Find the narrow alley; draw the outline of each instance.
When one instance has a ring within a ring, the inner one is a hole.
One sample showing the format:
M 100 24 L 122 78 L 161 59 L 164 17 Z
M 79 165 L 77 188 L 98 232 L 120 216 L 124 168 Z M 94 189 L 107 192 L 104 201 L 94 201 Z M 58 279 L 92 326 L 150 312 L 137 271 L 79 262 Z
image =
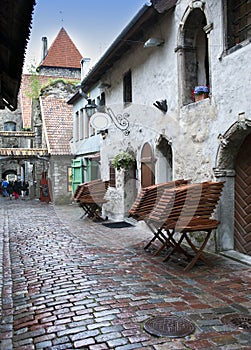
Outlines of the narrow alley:
M 154 256 L 153 251 L 146 251 L 142 248 L 151 235 L 133 226 L 128 228 L 112 229 L 83 217 L 83 210 L 76 205 L 55 206 L 34 200 L 11 200 L 1 197 L 0 248 L 0 263 L 1 267 L 0 286 L 2 294 L 1 303 L 1 350 L 19 350 L 48 349 L 52 350 L 71 349 L 101 350 L 110 349 L 118 350 L 141 349 L 149 350 L 218 349 L 230 350 L 251 349 L 250 316 L 251 307 L 250 292 L 250 267 L 218 255 L 210 256 L 213 266 L 209 267 L 201 263 L 197 264 L 190 272 L 184 272 L 182 266 L 176 261 L 163 263 L 163 256 Z M 156 316 L 177 316 L 189 320 L 195 327 L 193 333 L 181 337 L 155 336 L 146 331 L 144 327 L 145 322 Z M 221 318 L 232 314 L 239 315 L 242 320 L 247 314 L 247 328 L 225 323 Z

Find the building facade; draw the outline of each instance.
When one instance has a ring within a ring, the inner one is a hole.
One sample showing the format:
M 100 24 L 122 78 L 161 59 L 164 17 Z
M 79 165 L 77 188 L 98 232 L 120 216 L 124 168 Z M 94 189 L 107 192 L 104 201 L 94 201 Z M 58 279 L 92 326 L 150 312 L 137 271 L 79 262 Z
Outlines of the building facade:
M 20 88 L 18 109 L 14 112 L 5 110 L 1 112 L 0 151 L 1 155 L 0 164 L 2 177 L 10 176 L 19 178 L 24 181 L 28 181 L 30 186 L 30 197 L 38 198 L 42 201 L 58 204 L 71 203 L 72 194 L 71 181 L 71 174 L 72 152 L 69 144 L 72 137 L 72 107 L 68 105 L 67 101 L 76 90 L 76 85 L 80 82 L 81 72 L 81 55 L 64 28 L 61 29 L 51 46 L 47 49 L 47 38 L 42 38 L 43 48 L 43 56 L 37 69 L 29 74 L 23 74 Z
M 251 39 L 250 1 L 179 0 L 181 1 L 156 0 L 149 6 L 145 5 L 135 16 L 93 68 L 82 80 L 81 89 L 71 100 L 74 111 L 74 131 L 80 135 L 85 135 L 81 145 L 78 135 L 74 140 L 74 153 L 82 162 L 83 156 L 100 151 L 100 177 L 104 180 L 110 180 L 114 172 L 110 164 L 115 156 L 123 152 L 131 153 L 135 161 L 128 171 L 116 171 L 116 184 L 109 187 L 107 195 L 108 202 L 103 207 L 104 215 L 116 220 L 124 217 L 142 186 L 183 178 L 190 179 L 194 182 L 211 181 L 225 181 L 224 190 L 217 212 L 217 216 L 221 223 L 209 248 L 216 252 L 240 253 L 246 256 L 251 256 L 249 220 L 251 209 L 249 205 L 250 194 L 251 164 L 250 150 L 251 142 L 251 119 L 248 91 L 251 84 L 250 67 Z M 85 112 L 86 93 L 93 105 L 97 106 L 93 124 Z M 85 131 L 96 126 L 92 137 Z M 202 93 L 196 94 L 199 86 Z M 93 142 L 99 135 L 99 141 Z M 88 151 L 82 145 L 88 145 Z M 83 118 L 76 117 L 82 114 Z

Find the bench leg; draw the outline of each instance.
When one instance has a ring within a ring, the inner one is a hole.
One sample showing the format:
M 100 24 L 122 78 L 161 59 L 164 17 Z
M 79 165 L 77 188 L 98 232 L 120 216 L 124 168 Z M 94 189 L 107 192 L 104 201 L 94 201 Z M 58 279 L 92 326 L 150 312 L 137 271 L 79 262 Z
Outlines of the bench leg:
M 186 256 L 189 254 L 181 247 L 181 243 L 182 243 L 185 237 L 184 233 L 183 232 L 179 240 L 178 241 L 177 243 L 174 239 L 173 237 L 174 246 L 170 253 L 166 256 L 164 260 L 163 260 L 164 262 L 169 260 L 170 257 L 177 251 L 181 252 L 182 253 Z M 173 232 L 172 234 L 172 238 L 173 236 L 175 232 Z
M 148 243 L 144 248 L 145 250 L 149 248 L 152 243 L 157 239 L 159 239 L 162 244 L 164 244 L 165 243 L 163 239 L 160 235 L 161 235 L 161 231 L 159 228 L 157 231 L 153 232 L 154 234 L 154 236 Z
M 198 249 L 192 242 L 187 233 L 184 233 L 185 238 L 188 243 L 195 253 L 195 255 L 191 262 L 186 266 L 184 270 L 187 271 L 188 271 L 194 266 L 198 259 L 202 260 L 205 263 L 209 266 L 212 266 L 212 264 L 207 260 L 203 254 L 203 251 L 208 241 L 212 230 L 208 230 L 210 231 L 206 231 L 207 233 L 205 238 L 200 248 Z
M 188 258 L 189 258 L 193 257 L 181 246 L 181 244 L 184 238 L 182 238 L 182 240 L 177 242 L 174 238 L 175 230 L 167 230 L 166 232 L 168 236 L 166 239 L 167 241 L 168 239 L 169 247 L 170 245 L 173 249 L 172 250 L 164 260 L 165 261 L 167 261 L 171 256 L 172 255 L 177 251 L 182 254 Z M 160 248 L 159 250 L 161 251 L 162 249 Z

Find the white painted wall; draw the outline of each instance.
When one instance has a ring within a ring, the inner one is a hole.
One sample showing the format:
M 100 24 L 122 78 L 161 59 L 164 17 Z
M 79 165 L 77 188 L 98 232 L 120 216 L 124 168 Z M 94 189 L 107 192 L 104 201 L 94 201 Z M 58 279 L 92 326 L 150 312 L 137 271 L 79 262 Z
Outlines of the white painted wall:
M 106 104 L 117 114 L 129 113 L 130 129 L 130 136 L 124 136 L 122 132 L 112 125 L 106 138 L 101 141 L 101 177 L 105 180 L 109 180 L 109 161 L 119 152 L 129 149 L 134 152 L 140 176 L 140 156 L 142 147 L 145 142 L 150 142 L 156 155 L 156 142 L 161 134 L 172 144 L 173 160 L 173 179 L 184 178 L 191 178 L 193 182 L 211 180 L 215 179 L 213 170 L 216 165 L 217 154 L 220 136 L 224 134 L 238 119 L 240 113 L 244 113 L 244 118 L 251 119 L 249 91 L 251 86 L 251 45 L 249 44 L 230 54 L 225 54 L 222 1 L 209 0 L 205 1 L 205 13 L 208 24 L 212 24 L 213 28 L 208 35 L 211 84 L 211 98 L 181 107 L 179 96 L 182 82 L 179 68 L 180 53 L 174 50 L 180 43 L 181 34 L 180 29 L 181 23 L 189 6 L 196 2 L 185 0 L 179 0 L 174 12 L 167 13 L 162 22 L 149 29 L 145 37 L 162 37 L 165 41 L 164 45 L 160 47 L 145 49 L 141 43 L 135 44 L 131 52 L 126 54 L 107 72 L 105 78 L 109 77 L 111 87 L 104 90 L 106 95 Z M 107 215 L 113 218 L 119 218 L 124 215 L 124 201 L 122 185 L 118 178 L 118 190 L 110 189 L 110 203 L 104 205 L 104 210 Z M 132 105 L 124 109 L 123 102 L 123 75 L 130 68 L 132 72 L 133 100 Z M 154 101 L 167 98 L 168 110 L 165 114 L 153 106 Z M 156 182 L 164 181 L 163 174 L 159 168 L 157 159 Z M 101 92 L 95 89 L 90 93 L 93 99 Z

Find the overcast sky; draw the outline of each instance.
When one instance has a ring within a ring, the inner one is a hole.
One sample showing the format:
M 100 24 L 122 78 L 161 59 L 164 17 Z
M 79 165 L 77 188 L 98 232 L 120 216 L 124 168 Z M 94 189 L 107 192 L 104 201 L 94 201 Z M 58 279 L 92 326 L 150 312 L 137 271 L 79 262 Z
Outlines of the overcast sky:
M 97 61 L 125 27 L 143 6 L 151 1 L 143 0 L 37 0 L 34 11 L 30 39 L 27 46 L 25 58 L 24 73 L 32 64 L 37 65 L 41 62 L 42 42 L 42 37 L 47 37 L 48 41 L 48 49 L 63 26 L 83 57 L 91 58 L 91 66 L 95 64 Z

